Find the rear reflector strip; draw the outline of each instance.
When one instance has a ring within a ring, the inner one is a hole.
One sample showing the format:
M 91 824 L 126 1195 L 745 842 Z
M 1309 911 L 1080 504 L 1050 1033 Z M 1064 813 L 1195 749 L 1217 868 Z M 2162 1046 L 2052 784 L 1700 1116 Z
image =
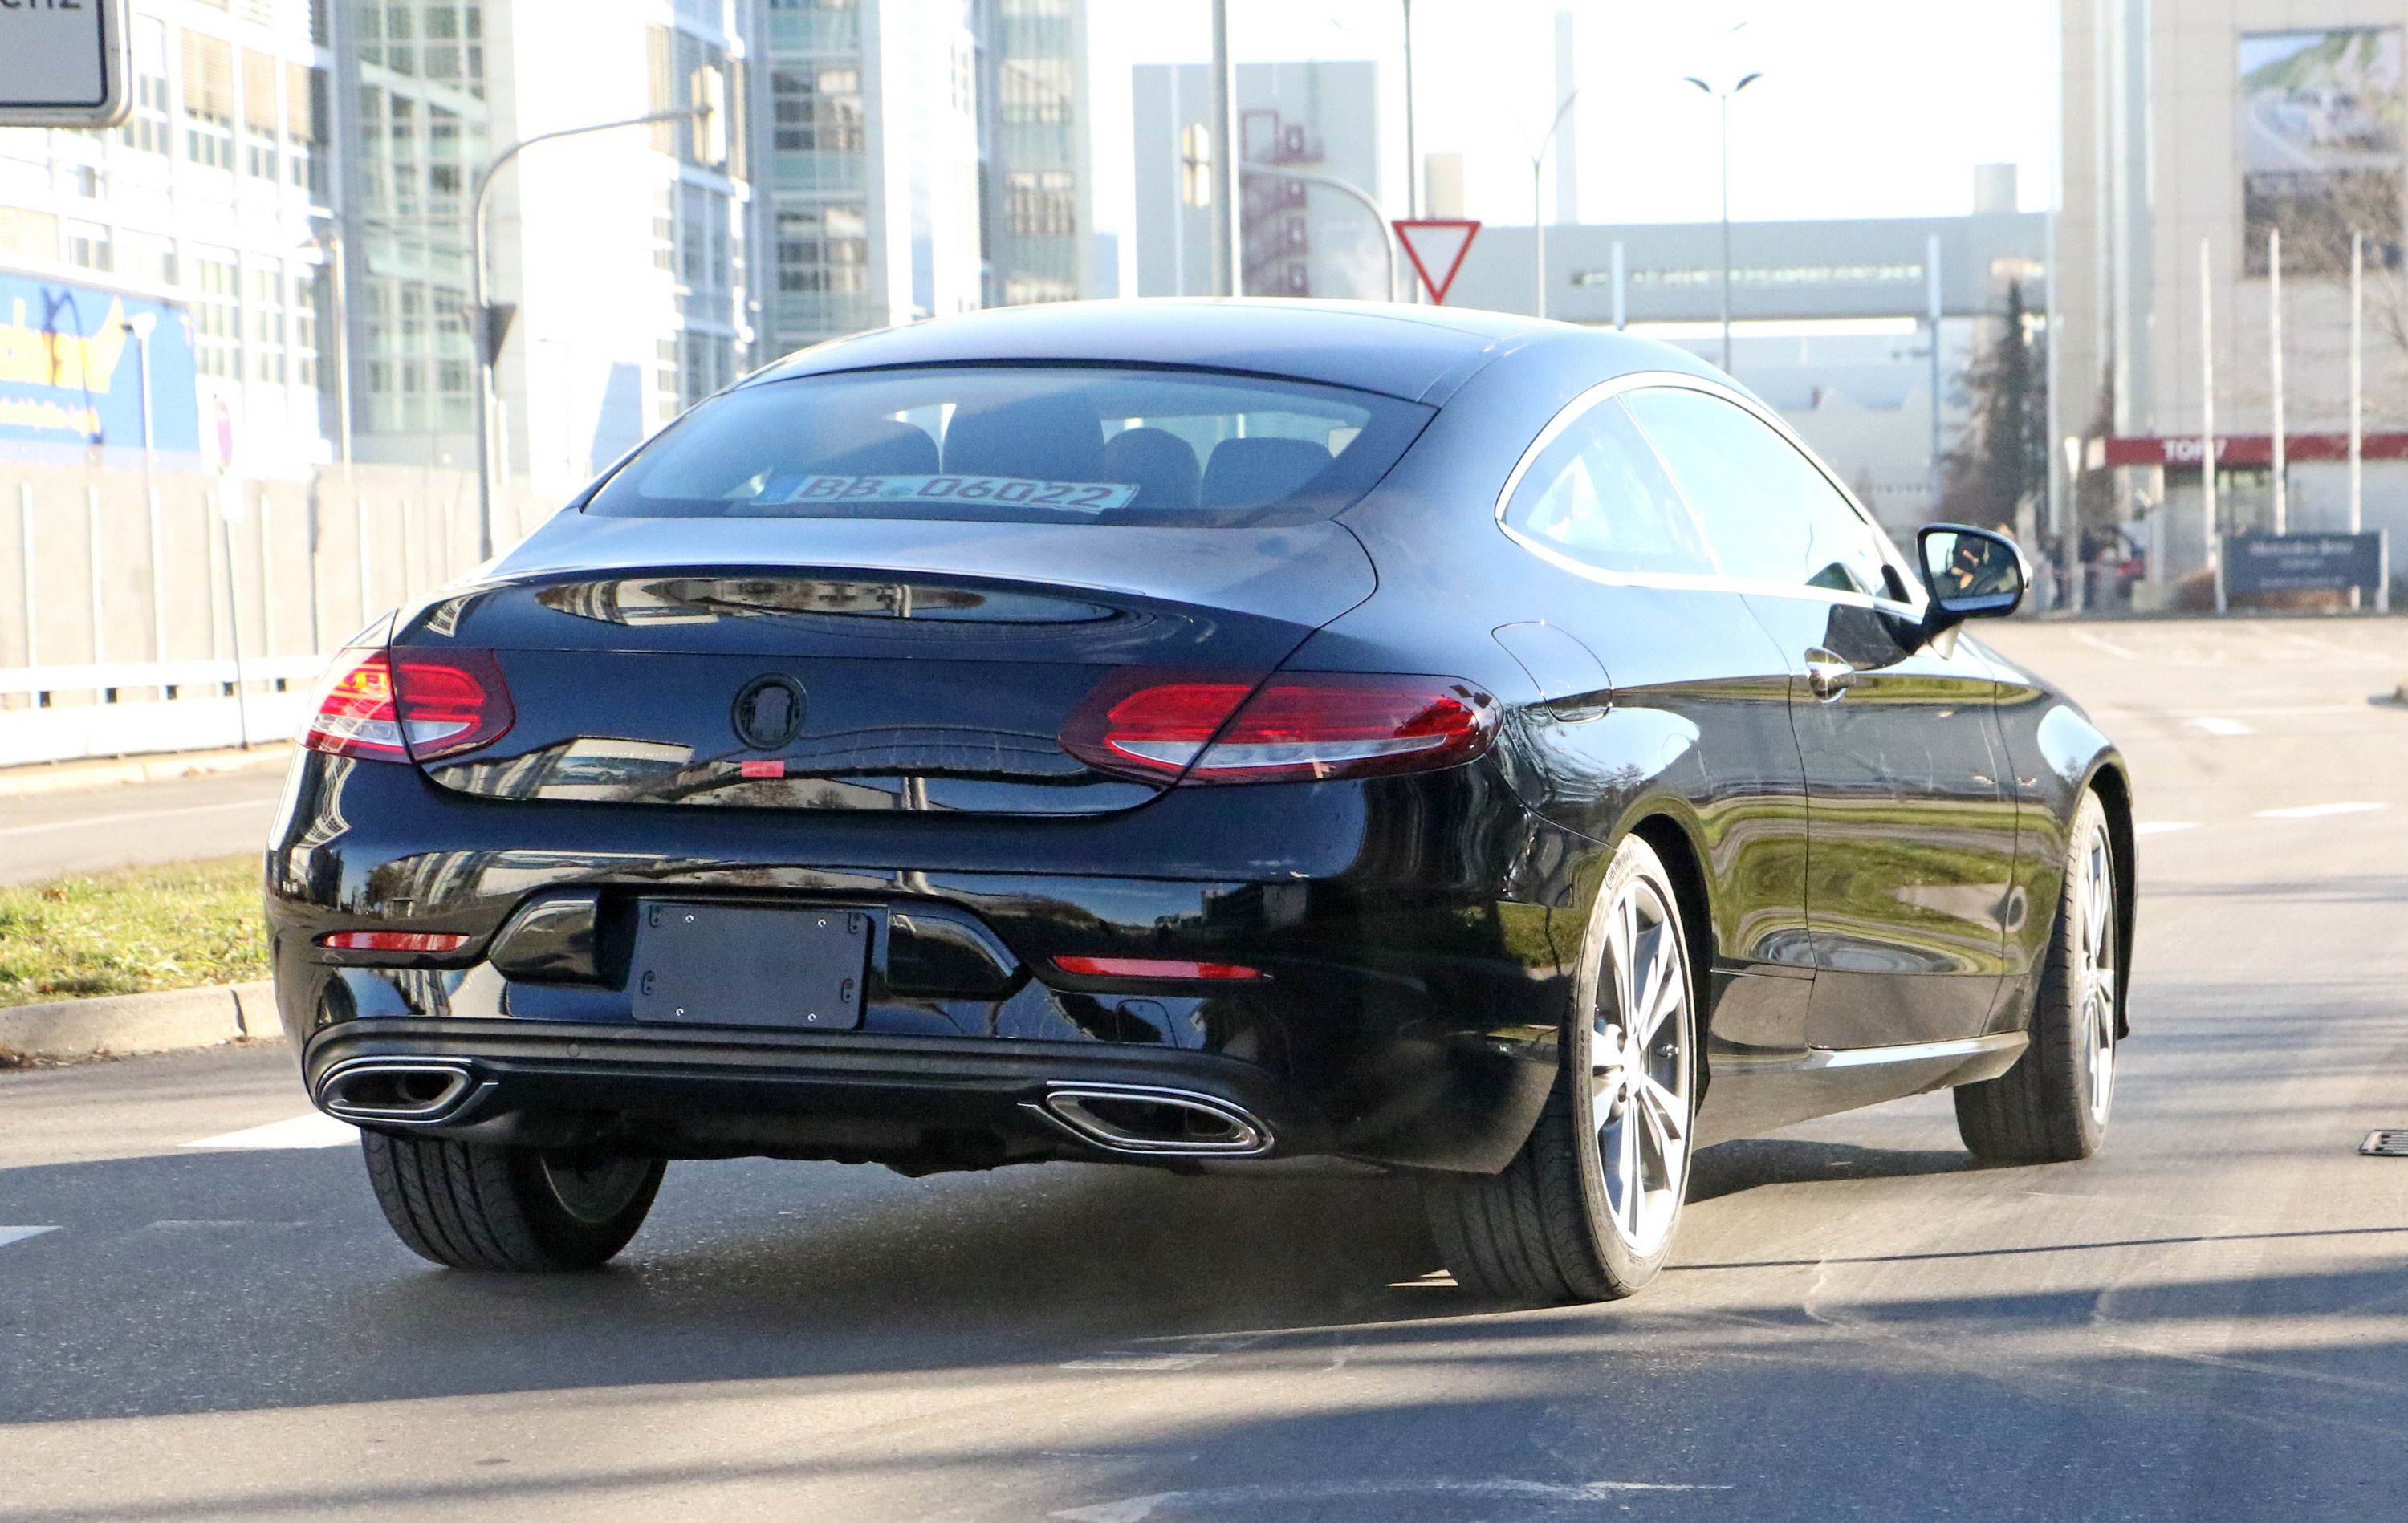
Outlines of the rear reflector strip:
M 326 933 L 317 938 L 317 946 L 329 949 L 386 952 L 452 952 L 464 947 L 472 939 L 466 934 L 416 932 L 357 931 Z
M 1053 959 L 1057 969 L 1078 976 L 1186 980 L 1254 980 L 1265 976 L 1255 968 L 1231 963 L 1169 960 L 1067 956 Z

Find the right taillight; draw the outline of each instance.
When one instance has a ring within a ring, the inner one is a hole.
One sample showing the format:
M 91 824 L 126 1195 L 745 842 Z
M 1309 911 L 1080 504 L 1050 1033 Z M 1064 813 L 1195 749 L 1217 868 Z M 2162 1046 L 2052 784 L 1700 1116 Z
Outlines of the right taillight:
M 431 760 L 478 748 L 497 740 L 514 723 L 514 712 L 498 666 L 491 652 L 477 650 L 416 651 L 404 648 L 391 655 L 384 649 L 346 650 L 338 659 L 302 739 L 309 749 L 355 758 L 400 762 Z
M 1100 770 L 1190 785 L 1333 778 L 1435 769 L 1459 764 L 1485 751 L 1498 719 L 1494 699 L 1469 683 L 1440 676 L 1284 672 L 1260 684 L 1177 675 L 1154 682 L 1116 678 L 1101 686 L 1064 729 L 1064 748 Z

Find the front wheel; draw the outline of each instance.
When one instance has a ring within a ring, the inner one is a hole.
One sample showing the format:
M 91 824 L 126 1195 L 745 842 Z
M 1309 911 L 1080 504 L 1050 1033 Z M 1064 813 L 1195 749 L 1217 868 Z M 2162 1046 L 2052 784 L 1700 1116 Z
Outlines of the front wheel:
M 1449 1176 L 1425 1185 L 1425 1203 L 1442 1257 L 1459 1285 L 1490 1297 L 1554 1302 L 1612 1300 L 1632 1294 L 1653 1279 L 1667 1260 L 1687 1186 L 1696 1091 L 1696 981 L 1674 889 L 1658 855 L 1642 840 L 1630 836 L 1619 847 L 1598 892 L 1584 938 L 1583 972 L 1562 1046 L 1563 1068 L 1536 1128 L 1511 1163 L 1495 1176 Z
M 362 1131 L 363 1150 L 374 1194 L 394 1231 L 412 1251 L 438 1264 L 466 1270 L 532 1272 L 595 1268 L 615 1256 L 637 1232 L 652 1205 L 666 1168 L 660 1159 L 609 1155 L 581 1155 Z
M 2073 819 L 2063 887 L 2029 1029 L 2029 1045 L 2015 1065 L 1999 1078 L 1957 1088 L 1954 1094 L 1960 1136 L 1971 1152 L 1986 1160 L 2025 1162 L 2067 1161 L 2091 1157 L 2102 1146 L 2114 1099 L 2121 993 L 2115 858 L 2104 809 L 2096 794 L 2086 794 Z

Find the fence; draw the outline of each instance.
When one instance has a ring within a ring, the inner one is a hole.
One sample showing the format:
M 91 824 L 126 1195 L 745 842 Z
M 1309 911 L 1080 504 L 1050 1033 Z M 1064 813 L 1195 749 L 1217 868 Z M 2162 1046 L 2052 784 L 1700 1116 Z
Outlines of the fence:
M 0 467 L 0 764 L 199 747 L 289 735 L 320 658 L 377 616 L 442 583 L 475 562 L 478 530 L 473 474 L 397 466 L 333 467 L 308 481 L 253 481 L 164 471 L 149 486 L 139 470 L 10 464 Z M 537 524 L 547 505 L 515 488 L 496 502 L 496 538 L 507 546 Z

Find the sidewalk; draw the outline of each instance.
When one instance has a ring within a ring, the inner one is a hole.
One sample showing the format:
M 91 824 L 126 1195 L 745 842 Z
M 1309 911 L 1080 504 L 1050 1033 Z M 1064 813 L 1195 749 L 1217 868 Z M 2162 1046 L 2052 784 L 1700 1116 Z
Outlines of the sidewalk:
M 0 799 L 235 772 L 264 767 L 281 767 L 289 761 L 292 747 L 282 742 L 258 744 L 248 750 L 230 749 L 35 764 L 0 769 Z

